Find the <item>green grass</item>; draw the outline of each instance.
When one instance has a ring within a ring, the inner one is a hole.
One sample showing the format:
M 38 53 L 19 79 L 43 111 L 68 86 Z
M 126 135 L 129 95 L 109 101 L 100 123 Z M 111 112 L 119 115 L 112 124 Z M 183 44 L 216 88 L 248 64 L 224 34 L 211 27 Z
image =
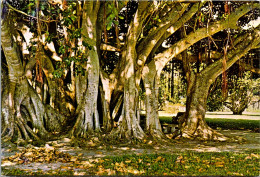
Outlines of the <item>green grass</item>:
M 80 171 L 87 175 L 148 175 L 152 176 L 157 175 L 167 175 L 180 176 L 180 175 L 211 176 L 259 176 L 259 153 L 255 151 L 249 151 L 244 153 L 224 152 L 219 153 L 205 152 L 202 153 L 198 152 L 181 152 L 173 154 L 155 154 L 133 155 L 128 155 L 108 157 L 97 159 L 89 162 L 92 165 L 84 166 L 80 164 L 75 164 L 74 167 L 81 167 Z M 59 169 L 45 172 L 41 171 L 28 173 L 20 169 L 9 170 L 3 167 L 1 172 L 5 175 L 73 175 L 74 173 L 73 169 L 62 171 Z
M 206 119 L 207 124 L 211 127 L 214 128 L 220 127 L 224 129 L 229 129 L 236 130 L 247 129 L 254 130 L 260 127 L 260 121 L 258 120 L 253 120 L 235 119 L 222 119 L 216 118 L 214 119 Z
M 223 129 L 240 130 L 245 129 L 254 130 L 260 127 L 260 121 L 258 120 L 253 120 L 235 119 L 215 118 L 213 119 L 211 118 L 207 118 L 205 119 L 208 125 L 213 128 L 217 128 L 218 127 Z M 161 116 L 160 119 L 161 124 L 166 123 L 170 124 L 172 120 L 172 118 L 171 117 Z
M 38 169 L 40 170 L 35 171 L 25 170 L 17 168 L 7 169 L 9 168 L 3 167 L 1 168 L 2 174 L 2 175 L 11 176 L 26 176 L 28 175 L 32 176 L 45 175 L 50 175 L 67 176 L 65 175 L 71 176 L 73 175 L 73 171 L 72 170 L 68 170 L 62 171 L 61 169 L 55 170 L 51 170 L 45 171 Z

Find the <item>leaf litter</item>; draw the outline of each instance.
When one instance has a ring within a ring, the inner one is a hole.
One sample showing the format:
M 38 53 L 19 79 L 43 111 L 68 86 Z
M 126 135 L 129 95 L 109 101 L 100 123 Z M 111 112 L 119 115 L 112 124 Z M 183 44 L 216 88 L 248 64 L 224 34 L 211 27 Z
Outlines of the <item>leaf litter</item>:
M 186 173 L 178 173 L 179 169 L 175 169 L 171 166 L 164 166 L 165 161 L 168 161 L 168 157 L 159 155 L 155 158 L 147 161 L 145 158 L 142 158 L 143 155 L 149 153 L 158 154 L 156 150 L 151 151 L 147 149 L 140 151 L 138 149 L 129 147 L 119 147 L 117 148 L 113 146 L 109 150 L 105 151 L 105 147 L 92 150 L 93 151 L 91 156 L 87 155 L 86 150 L 85 151 L 81 148 L 76 147 L 76 148 L 69 146 L 70 141 L 68 140 L 60 142 L 49 143 L 42 147 L 37 147 L 31 146 L 26 149 L 21 149 L 15 154 L 2 159 L 2 164 L 8 164 L 5 166 L 15 166 L 16 163 L 18 168 L 27 163 L 27 166 L 36 163 L 53 165 L 53 163 L 59 164 L 59 165 L 53 174 L 60 174 L 60 171 L 72 171 L 72 175 L 90 175 L 94 174 L 101 175 L 123 175 L 127 174 L 138 175 L 147 175 L 156 168 L 164 168 L 163 173 L 158 173 L 158 175 L 181 175 Z M 224 156 L 220 157 L 212 157 L 208 159 L 203 158 L 195 153 L 192 158 L 188 158 L 182 153 L 177 153 L 174 162 L 171 164 L 176 167 L 188 170 L 193 170 L 195 167 L 198 172 L 205 173 L 207 172 L 207 168 L 214 167 L 217 169 L 225 169 L 228 164 L 235 164 L 243 162 L 248 164 L 248 168 L 252 166 L 251 161 L 259 161 L 260 155 L 256 151 L 248 153 L 242 157 L 242 162 L 238 161 L 237 157 L 229 156 L 226 160 Z M 99 157 L 103 157 L 109 155 L 109 152 L 113 157 L 115 154 L 128 154 L 133 151 L 137 156 L 134 158 L 129 158 L 117 161 L 118 162 L 111 162 L 111 160 L 104 158 L 96 158 Z M 225 146 L 223 142 L 219 147 L 223 148 L 227 147 L 236 150 L 236 146 Z M 174 152 L 168 149 L 163 150 L 161 148 L 160 152 L 175 154 Z M 57 143 L 69 143 L 65 149 L 60 147 Z M 203 166 L 194 167 L 190 162 L 200 164 Z M 180 146 L 176 142 L 176 147 L 181 146 L 182 149 L 189 150 L 189 148 L 183 148 L 183 142 Z M 231 170 L 230 174 L 243 174 Z M 97 140 L 87 144 L 91 147 Z M 28 172 L 28 169 L 21 169 Z M 251 168 L 259 169 L 255 166 Z M 153 166 L 157 163 L 157 167 Z M 237 152 L 242 152 L 239 149 Z M 70 152 L 75 151 L 74 154 Z M 91 152 L 91 148 L 88 148 Z M 52 174 L 51 172 L 47 174 Z

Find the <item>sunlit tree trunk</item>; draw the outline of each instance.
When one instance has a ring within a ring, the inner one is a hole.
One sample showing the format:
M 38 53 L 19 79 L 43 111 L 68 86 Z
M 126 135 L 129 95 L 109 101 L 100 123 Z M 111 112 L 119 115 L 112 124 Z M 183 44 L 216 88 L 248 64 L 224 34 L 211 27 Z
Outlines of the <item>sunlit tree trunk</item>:
M 149 65 L 144 67 L 143 72 L 143 79 L 145 90 L 145 96 L 146 116 L 146 124 L 145 129 L 147 132 L 149 134 L 157 140 L 160 140 L 165 138 L 164 134 L 162 132 L 161 123 L 160 125 L 158 110 L 159 102 L 158 104 L 158 99 L 159 93 L 158 95 L 159 87 L 159 82 L 160 80 L 156 70 L 156 66 L 155 66 L 154 62 L 150 62 Z
M 89 50 L 85 48 L 85 53 L 88 57 L 87 64 L 83 67 L 87 70 L 84 76 L 80 75 L 76 77 L 76 99 L 78 106 L 76 111 L 77 119 L 75 124 L 71 132 L 71 136 L 82 137 L 86 137 L 91 134 L 95 131 L 99 131 L 100 129 L 99 116 L 97 108 L 97 103 L 99 83 L 99 60 L 97 48 L 97 31 L 97 18 L 100 6 L 100 2 L 86 1 L 83 6 L 82 29 L 83 40 L 87 43 L 93 47 Z
M 119 124 L 119 126 L 112 131 L 111 134 L 112 137 L 121 139 L 122 138 L 126 138 L 127 140 L 131 139 L 142 140 L 145 136 L 144 132 L 140 126 L 138 119 L 137 121 L 138 107 L 138 88 L 140 80 L 136 76 L 136 69 L 137 71 L 136 65 L 137 59 L 136 46 L 140 33 L 141 35 L 142 26 L 145 20 L 149 13 L 148 7 L 152 3 L 143 1 L 144 2 L 139 2 L 137 11 L 130 25 L 127 33 L 126 44 L 127 44 L 125 48 L 122 52 L 122 61 L 123 77 L 120 75 L 121 79 L 124 79 L 123 84 L 123 91 L 124 95 L 123 100 L 123 107 Z
M 109 132 L 112 130 L 113 122 L 110 110 L 110 105 L 113 87 L 111 81 L 111 80 L 107 74 L 101 71 L 101 80 L 102 86 L 100 86 L 101 103 L 103 116 L 103 126 L 102 124 L 103 129 L 105 132 Z
M 215 131 L 208 126 L 205 120 L 206 108 L 207 99 L 209 88 L 212 82 L 210 77 L 206 75 L 192 73 L 190 78 L 186 78 L 188 79 L 188 89 L 187 93 L 186 110 L 185 120 L 181 120 L 183 121 L 185 126 L 182 130 L 182 136 L 185 137 L 191 138 L 192 137 L 197 137 L 200 139 L 206 140 L 210 139 L 219 140 L 225 140 L 225 137 Z
M 50 115 L 53 110 L 51 108 L 47 109 L 38 95 L 29 84 L 25 76 L 24 70 L 19 53 L 19 49 L 16 43 L 12 38 L 15 38 L 14 33 L 14 28 L 10 15 L 3 20 L 1 30 L 1 37 L 2 47 L 7 64 L 8 70 L 8 78 L 6 81 L 6 85 L 3 92 L 2 99 L 2 113 L 4 121 L 2 127 L 2 136 L 6 141 L 11 139 L 18 143 L 24 140 L 28 140 L 32 139 L 39 140 L 39 137 L 43 139 L 47 139 L 51 136 L 46 129 L 46 125 L 43 123 L 48 121 Z M 57 130 L 61 124 L 58 124 L 55 130 Z M 52 117 L 56 116 L 55 112 Z

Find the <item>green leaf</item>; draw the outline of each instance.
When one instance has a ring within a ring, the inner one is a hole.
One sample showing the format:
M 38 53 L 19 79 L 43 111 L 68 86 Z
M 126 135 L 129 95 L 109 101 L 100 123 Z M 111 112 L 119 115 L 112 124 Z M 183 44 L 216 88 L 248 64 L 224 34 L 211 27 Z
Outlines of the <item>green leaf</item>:
M 205 21 L 205 17 L 203 16 L 202 15 L 201 21 L 204 22 Z
M 63 46 L 62 45 L 59 49 L 59 53 L 60 53 L 64 54 L 65 52 L 65 47 Z
M 113 20 L 114 24 L 119 25 L 119 22 L 118 21 L 114 21 Z
M 75 21 L 77 17 L 73 15 L 70 17 L 73 22 Z
M 45 10 L 45 5 L 41 5 L 41 10 Z
M 33 6 L 35 4 L 33 3 L 29 3 L 28 6 L 29 7 Z
M 124 17 L 119 15 L 118 18 L 120 19 L 124 19 Z
M 111 29 L 113 22 L 111 20 L 108 24 L 106 29 L 109 30 Z

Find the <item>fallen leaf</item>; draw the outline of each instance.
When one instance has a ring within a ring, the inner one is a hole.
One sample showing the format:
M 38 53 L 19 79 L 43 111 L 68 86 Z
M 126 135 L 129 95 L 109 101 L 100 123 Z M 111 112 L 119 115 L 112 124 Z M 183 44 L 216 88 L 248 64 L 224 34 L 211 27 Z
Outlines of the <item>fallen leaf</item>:
M 82 161 L 81 164 L 83 164 L 84 166 L 91 167 L 95 166 L 88 161 Z
M 86 175 L 86 172 L 76 172 L 78 171 L 74 172 L 73 176 L 74 175 L 78 175 L 83 176 L 81 175 Z
M 98 163 L 104 163 L 106 161 L 102 159 L 98 161 L 100 162 Z
M 125 163 L 131 163 L 131 160 L 126 160 Z
M 72 162 L 73 162 L 77 161 L 77 157 L 73 157 L 69 160 Z
M 251 157 L 254 157 L 258 159 L 260 158 L 260 155 L 258 154 L 253 154 L 252 152 Z
M 224 167 L 224 162 L 217 162 L 215 163 L 216 167 Z
M 66 166 L 62 166 L 59 168 L 64 169 L 70 169 L 70 167 Z
M 170 172 L 171 174 L 176 175 L 178 174 L 175 172 Z
M 115 166 L 119 166 L 119 163 L 117 162 L 116 161 Z
M 23 155 L 26 157 L 30 157 L 34 155 L 33 152 L 27 152 Z
M 115 170 L 107 169 L 106 168 L 106 173 L 107 171 L 108 175 L 115 175 L 116 173 L 116 171 Z
M 251 156 L 247 156 L 246 158 L 245 156 L 245 160 L 252 159 L 252 157 Z
M 156 158 L 156 161 L 159 161 L 163 158 L 160 156 Z
M 23 164 L 24 162 L 24 160 L 19 160 L 18 162 L 19 164 Z
M 17 162 L 21 159 L 18 157 L 14 159 L 13 162 Z
M 94 137 L 93 141 L 94 140 L 95 141 L 99 141 L 98 137 Z

